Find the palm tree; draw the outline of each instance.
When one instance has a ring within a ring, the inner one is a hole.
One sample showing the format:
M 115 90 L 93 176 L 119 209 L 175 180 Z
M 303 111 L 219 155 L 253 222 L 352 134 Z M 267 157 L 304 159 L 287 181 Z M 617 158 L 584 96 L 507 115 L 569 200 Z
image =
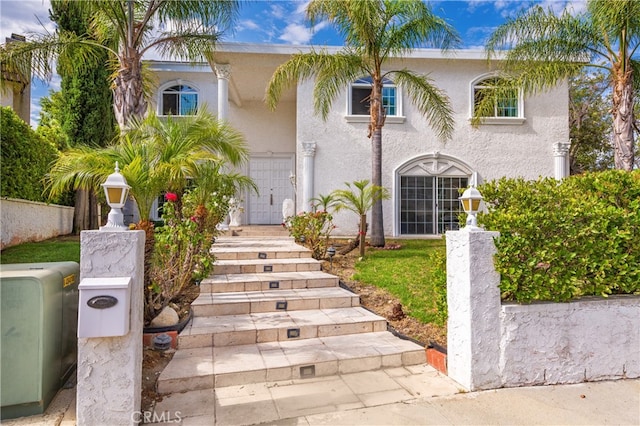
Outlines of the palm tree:
M 94 59 L 97 51 L 107 51 L 110 57 L 109 64 L 113 70 L 114 110 L 118 124 L 125 129 L 132 117 L 142 117 L 147 109 L 142 59 L 144 54 L 154 49 L 165 55 L 184 60 L 197 60 L 211 50 L 224 31 L 230 28 L 238 12 L 239 2 L 232 0 L 211 0 L 189 1 L 161 0 L 93 0 L 80 2 L 88 9 L 91 19 L 89 34 L 81 36 L 65 31 L 49 34 L 34 35 L 33 40 L 27 43 L 14 43 L 10 46 L 3 46 L 0 50 L 0 58 L 3 65 L 23 75 L 35 75 L 43 79 L 50 78 L 53 62 L 61 56 L 75 57 L 77 67 L 95 66 Z
M 505 73 L 501 76 L 512 87 L 520 87 L 526 95 L 551 88 L 560 81 L 576 75 L 585 67 L 608 71 L 613 97 L 611 111 L 613 118 L 613 139 L 615 168 L 629 170 L 634 168 L 634 126 L 637 132 L 637 124 L 634 120 L 634 99 L 639 93 L 640 79 L 634 77 L 640 72 L 640 63 L 637 57 L 640 40 L 640 3 L 636 0 L 588 0 L 586 12 L 573 16 L 566 10 L 560 15 L 537 5 L 499 26 L 489 39 L 486 47 L 490 58 L 506 50 L 505 61 L 501 63 Z
M 229 164 L 236 166 L 243 164 L 248 159 L 248 149 L 241 133 L 215 118 L 212 114 L 203 109 L 191 116 L 162 120 L 152 113 L 142 120 L 133 119 L 130 129 L 123 132 L 120 138 L 114 145 L 100 149 L 80 148 L 72 149 L 62 154 L 52 168 L 47 178 L 47 188 L 51 197 L 55 196 L 69 189 L 99 189 L 100 185 L 113 170 L 116 160 L 120 166 L 121 172 L 131 187 L 130 193 L 136 202 L 143 222 L 149 218 L 153 201 L 164 191 L 182 193 L 191 179 L 196 179 L 203 173 L 202 164 Z
M 359 216 L 359 237 L 358 241 L 360 249 L 360 257 L 364 257 L 365 253 L 365 241 L 367 230 L 367 212 L 379 201 L 390 197 L 388 190 L 383 187 L 375 185 L 370 185 L 369 180 L 353 181 L 353 189 L 350 183 L 345 183 L 348 189 L 339 189 L 332 192 L 330 196 L 334 201 L 336 212 L 345 209 L 354 212 Z
M 266 102 L 274 110 L 283 91 L 297 82 L 315 77 L 314 100 L 314 110 L 326 120 L 331 105 L 338 95 L 357 79 L 364 76 L 371 77 L 370 113 L 369 136 L 372 140 L 372 184 L 382 187 L 382 131 L 385 121 L 385 112 L 382 100 L 382 91 L 384 79 L 390 79 L 406 93 L 441 138 L 451 137 L 454 125 L 451 106 L 446 95 L 436 87 L 428 76 L 415 73 L 408 69 L 384 70 L 391 59 L 405 55 L 416 47 L 433 46 L 445 50 L 457 45 L 459 39 L 453 28 L 440 18 L 421 0 L 312 0 L 307 7 L 307 16 L 311 23 L 327 20 L 343 35 L 345 47 L 337 54 L 314 50 L 294 55 L 286 62 L 277 68 L 268 85 L 266 93 Z M 375 246 L 385 246 L 382 203 L 379 199 L 373 206 L 372 215 L 371 244 Z

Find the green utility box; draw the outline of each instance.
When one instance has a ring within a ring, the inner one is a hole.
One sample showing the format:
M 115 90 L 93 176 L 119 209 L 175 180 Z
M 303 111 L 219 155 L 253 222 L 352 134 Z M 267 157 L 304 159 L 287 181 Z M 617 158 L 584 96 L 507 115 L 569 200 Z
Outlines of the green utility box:
M 0 419 L 7 419 L 43 413 L 55 395 L 73 372 L 77 361 L 77 336 L 79 264 L 75 262 L 54 262 L 50 263 L 15 264 L 0 265 L 0 321 L 1 335 L 0 348 L 1 387 L 0 392 L 1 410 Z

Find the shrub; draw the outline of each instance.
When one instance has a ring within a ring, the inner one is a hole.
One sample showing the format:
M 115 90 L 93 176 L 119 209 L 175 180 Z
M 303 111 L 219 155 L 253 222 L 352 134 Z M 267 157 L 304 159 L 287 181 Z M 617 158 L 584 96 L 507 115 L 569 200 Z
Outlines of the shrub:
M 0 126 L 1 178 L 1 196 L 43 202 L 48 201 L 43 194 L 44 188 L 43 179 L 48 172 L 51 164 L 58 156 L 58 151 L 54 146 L 39 136 L 30 126 L 17 116 L 10 107 L 0 107 Z
M 434 323 L 440 326 L 446 326 L 448 316 L 447 293 L 447 283 L 446 260 L 446 249 L 442 248 L 437 248 L 428 252 L 427 257 L 432 269 L 431 275 L 432 279 L 432 285 L 435 295 L 434 299 L 436 308 L 434 312 Z
M 325 211 L 320 210 L 313 212 L 303 212 L 291 217 L 287 218 L 283 224 L 288 230 L 290 235 L 299 243 L 312 250 L 312 258 L 319 260 L 325 258 L 328 241 L 331 232 L 335 227 L 332 222 L 332 215 Z
M 500 238 L 496 241 L 497 253 L 495 259 L 496 270 L 501 274 L 501 290 L 503 299 L 527 303 L 534 300 L 565 302 L 586 295 L 632 294 L 640 292 L 640 245 L 637 240 L 640 230 L 640 172 L 609 171 L 570 177 L 560 182 L 550 178 L 528 181 L 521 179 L 502 179 L 484 184 L 478 187 L 484 197 L 489 212 L 479 216 L 479 222 L 485 229 L 500 231 Z

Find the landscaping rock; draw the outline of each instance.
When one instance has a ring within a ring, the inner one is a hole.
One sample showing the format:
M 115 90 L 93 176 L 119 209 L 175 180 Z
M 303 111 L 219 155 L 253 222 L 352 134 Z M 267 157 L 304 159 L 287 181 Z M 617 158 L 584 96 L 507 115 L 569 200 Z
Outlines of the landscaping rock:
M 165 327 L 174 325 L 179 322 L 179 317 L 177 313 L 173 308 L 169 307 L 165 307 L 158 316 L 153 319 L 150 324 L 151 327 Z

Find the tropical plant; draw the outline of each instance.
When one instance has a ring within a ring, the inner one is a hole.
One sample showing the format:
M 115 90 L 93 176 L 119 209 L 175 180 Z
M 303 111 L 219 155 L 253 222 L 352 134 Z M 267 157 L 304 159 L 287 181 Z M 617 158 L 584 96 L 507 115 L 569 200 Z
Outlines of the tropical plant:
M 334 198 L 332 194 L 324 195 L 319 193 L 318 197 L 311 198 L 310 202 L 313 210 L 315 211 L 320 210 L 326 211 L 333 210 L 336 204 L 336 200 Z
M 106 148 L 94 149 L 83 147 L 74 148 L 64 153 L 53 166 L 48 176 L 48 190 L 50 195 L 54 196 L 69 189 L 80 189 L 99 188 L 109 174 L 113 172 L 114 164 L 118 161 L 121 172 L 131 187 L 130 193 L 136 202 L 142 221 L 148 220 L 153 201 L 165 190 L 181 194 L 189 184 L 189 180 L 196 178 L 203 169 L 203 164 L 215 165 L 228 163 L 235 166 L 241 165 L 247 159 L 248 151 L 242 135 L 225 123 L 219 121 L 210 113 L 202 109 L 195 116 L 161 119 L 152 113 L 142 120 L 134 119 L 130 129 L 123 132 L 116 143 Z
M 447 138 L 452 135 L 454 124 L 451 106 L 447 96 L 435 86 L 428 75 L 421 75 L 405 68 L 385 70 L 391 59 L 405 55 L 415 48 L 427 45 L 445 50 L 457 46 L 459 39 L 453 28 L 433 13 L 427 4 L 420 0 L 312 0 L 307 7 L 307 17 L 312 25 L 319 21 L 326 20 L 344 37 L 345 46 L 339 53 L 331 54 L 323 50 L 296 54 L 277 68 L 268 85 L 266 93 L 266 103 L 274 110 L 284 90 L 299 81 L 315 78 L 314 101 L 314 111 L 326 120 L 331 105 L 338 95 L 357 79 L 367 75 L 371 78 L 370 119 L 368 135 L 372 140 L 372 183 L 377 186 L 382 186 L 382 131 L 386 115 L 382 99 L 383 82 L 388 78 L 403 89 L 440 137 Z M 373 204 L 372 215 L 371 244 L 375 246 L 384 246 L 385 242 L 381 199 Z
M 545 90 L 578 73 L 583 67 L 607 71 L 612 91 L 613 140 L 615 168 L 629 170 L 634 167 L 634 132 L 637 128 L 634 115 L 635 100 L 640 92 L 638 49 L 640 45 L 640 3 L 636 0 L 588 0 L 586 12 L 573 15 L 567 10 L 557 14 L 540 6 L 534 6 L 499 26 L 489 39 L 486 46 L 489 58 L 504 54 L 504 61 L 500 62 L 505 90 L 519 86 L 526 95 Z M 489 96 L 484 100 L 489 103 L 493 100 Z M 498 97 L 500 91 L 494 91 Z
M 372 184 L 367 180 L 353 181 L 353 188 L 351 183 L 345 183 L 348 189 L 342 189 L 334 190 L 331 194 L 336 201 L 335 207 L 337 211 L 345 209 L 356 213 L 359 217 L 359 225 L 358 240 L 360 253 L 360 257 L 365 257 L 365 240 L 367 232 L 367 212 L 374 206 L 377 201 L 390 198 L 390 194 L 386 188 Z
M 0 62 L 6 67 L 24 76 L 34 75 L 43 79 L 49 79 L 54 61 L 61 57 L 74 57 L 73 66 L 79 69 L 94 66 L 100 59 L 100 52 L 107 50 L 109 57 L 108 65 L 112 71 L 115 116 L 121 128 L 125 128 L 133 117 L 142 118 L 147 111 L 142 56 L 153 49 L 161 54 L 184 60 L 196 60 L 207 54 L 225 31 L 230 28 L 237 14 L 239 6 L 237 1 L 227 0 L 176 1 L 172 0 L 94 0 L 81 2 L 90 17 L 87 34 L 78 35 L 64 30 L 51 34 L 32 34 L 28 43 L 15 43 L 0 48 Z

